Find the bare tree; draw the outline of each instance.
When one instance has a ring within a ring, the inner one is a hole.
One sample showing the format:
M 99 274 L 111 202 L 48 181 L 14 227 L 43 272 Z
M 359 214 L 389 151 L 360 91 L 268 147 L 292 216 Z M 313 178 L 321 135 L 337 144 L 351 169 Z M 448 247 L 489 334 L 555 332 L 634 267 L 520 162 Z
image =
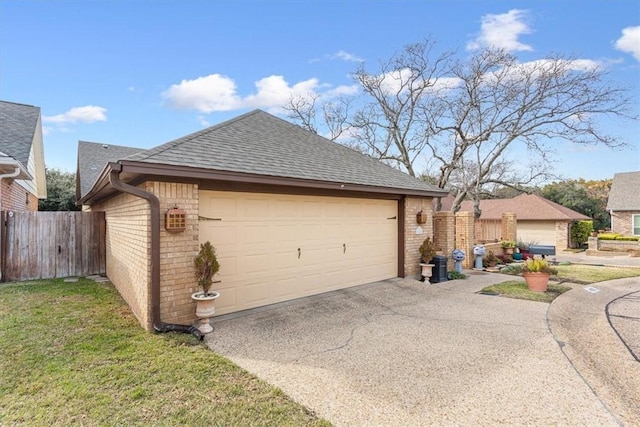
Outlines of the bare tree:
M 519 63 L 516 58 L 500 50 L 486 49 L 468 60 L 458 62 L 453 68 L 453 76 L 460 82 L 454 89 L 448 88 L 425 107 L 429 130 L 432 135 L 427 145 L 433 157 L 440 161 L 439 187 L 443 188 L 449 183 L 452 173 L 464 167 L 463 160 L 472 154 L 475 174 L 457 194 L 453 209 L 457 210 L 465 196 L 472 195 L 477 207 L 481 188 L 487 183 L 498 182 L 504 185 L 509 183 L 495 177 L 500 171 L 500 162 L 505 159 L 505 150 L 514 143 L 524 145 L 530 156 L 538 161 L 537 169 L 529 169 L 531 173 L 528 181 L 516 180 L 520 184 L 529 184 L 534 177 L 544 176 L 551 145 L 559 140 L 585 144 L 601 143 L 611 147 L 622 145 L 622 141 L 601 131 L 597 125 L 598 116 L 607 115 L 634 118 L 630 113 L 630 100 L 625 89 L 612 86 L 605 81 L 606 72 L 593 62 L 564 57 L 559 55 L 543 60 L 527 63 Z
M 486 185 L 497 184 L 517 186 L 530 184 L 550 170 L 547 162 L 552 158 L 554 144 L 561 140 L 582 144 L 604 144 L 611 147 L 623 145 L 623 141 L 601 131 L 596 121 L 602 116 L 638 120 L 631 111 L 631 101 L 627 89 L 612 85 L 607 79 L 607 72 L 595 62 L 557 55 L 524 64 L 503 50 L 485 49 L 467 58 L 455 60 L 452 51 L 435 55 L 433 42 L 427 40 L 405 47 L 403 51 L 382 62 L 376 73 L 368 72 L 362 64 L 353 75 L 360 88 L 363 100 L 357 109 L 341 109 L 339 114 L 323 107 L 324 123 L 340 123 L 342 142 L 416 176 L 416 165 L 428 165 L 427 175 L 435 178 L 438 188 L 452 188 L 456 189 L 455 212 L 465 197 L 472 196 L 477 203 Z M 316 98 L 301 109 L 292 103 L 290 112 L 310 129 L 315 130 Z M 517 163 L 509 156 L 508 149 L 512 146 L 527 150 L 527 165 L 513 166 Z

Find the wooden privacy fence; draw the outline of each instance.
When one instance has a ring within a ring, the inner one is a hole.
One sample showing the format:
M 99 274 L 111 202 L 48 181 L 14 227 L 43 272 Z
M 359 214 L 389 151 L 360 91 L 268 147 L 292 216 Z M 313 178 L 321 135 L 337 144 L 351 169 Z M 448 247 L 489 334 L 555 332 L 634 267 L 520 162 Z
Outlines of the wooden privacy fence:
M 106 273 L 105 234 L 106 233 L 104 212 L 18 212 L 2 211 L 0 226 L 0 265 L 3 281 L 13 281 L 99 274 Z
M 475 236 L 476 240 L 483 242 L 489 241 L 502 240 L 502 220 L 484 220 L 480 219 L 475 221 Z

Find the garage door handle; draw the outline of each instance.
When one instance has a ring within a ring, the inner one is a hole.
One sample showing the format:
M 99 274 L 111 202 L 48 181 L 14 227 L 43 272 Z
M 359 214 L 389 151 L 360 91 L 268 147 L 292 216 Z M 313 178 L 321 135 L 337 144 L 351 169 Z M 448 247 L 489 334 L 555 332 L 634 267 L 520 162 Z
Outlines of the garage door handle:
M 398 218 L 395 216 L 391 217 L 388 217 L 387 220 L 394 220 Z
M 346 253 L 346 245 L 347 244 L 343 243 L 343 254 Z
M 298 259 L 300 259 L 301 254 L 301 250 L 302 249 L 298 248 Z

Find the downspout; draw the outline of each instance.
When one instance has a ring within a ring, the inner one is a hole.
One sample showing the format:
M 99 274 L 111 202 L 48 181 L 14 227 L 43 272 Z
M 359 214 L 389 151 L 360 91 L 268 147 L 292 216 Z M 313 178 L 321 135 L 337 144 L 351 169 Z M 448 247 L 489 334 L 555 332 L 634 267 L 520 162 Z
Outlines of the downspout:
M 122 165 L 118 164 L 111 164 L 112 168 L 109 173 L 109 182 L 115 189 L 147 200 L 149 204 L 151 217 L 151 313 L 153 329 L 157 332 L 163 333 L 172 331 L 186 333 L 190 333 L 200 340 L 203 340 L 203 335 L 196 327 L 189 325 L 169 324 L 161 321 L 160 308 L 160 208 L 159 199 L 154 194 L 125 183 L 119 180 L 119 175 L 122 169 Z
M 15 170 L 13 172 L 5 174 L 0 174 L 0 200 L 2 200 L 2 180 L 6 178 L 14 178 L 21 174 L 21 170 L 19 166 L 15 166 Z M 2 231 L 4 231 L 4 223 L 0 227 L 0 254 L 3 254 L 3 248 L 1 246 L 3 244 L 3 240 Z M 0 261 L 0 282 L 2 279 L 3 274 L 2 269 L 2 264 Z

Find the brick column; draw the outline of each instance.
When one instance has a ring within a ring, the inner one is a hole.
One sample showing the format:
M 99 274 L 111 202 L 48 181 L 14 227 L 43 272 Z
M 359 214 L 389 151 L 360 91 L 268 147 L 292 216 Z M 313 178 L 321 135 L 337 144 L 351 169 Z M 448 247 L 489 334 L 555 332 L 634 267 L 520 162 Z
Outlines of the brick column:
M 501 235 L 502 240 L 508 240 L 517 241 L 517 218 L 515 213 L 506 212 L 502 214 L 502 222 Z
M 473 249 L 475 241 L 474 224 L 474 216 L 473 212 L 457 212 L 455 215 L 455 247 L 461 249 L 465 252 L 466 258 L 462 263 L 464 268 L 471 268 L 474 262 Z
M 405 231 L 404 242 L 405 247 L 404 260 L 404 273 L 406 277 L 417 276 L 420 272 L 420 257 L 419 248 L 423 242 L 428 237 L 433 238 L 433 211 L 431 198 L 422 198 L 408 197 L 404 199 L 404 207 L 405 217 L 403 218 Z M 427 213 L 427 220 L 425 224 L 417 224 L 416 215 L 421 210 Z
M 434 241 L 437 251 L 441 252 L 441 254 L 447 257 L 447 270 L 453 270 L 454 261 L 451 258 L 451 254 L 455 247 L 455 217 L 453 212 L 447 211 L 439 211 L 434 214 Z

